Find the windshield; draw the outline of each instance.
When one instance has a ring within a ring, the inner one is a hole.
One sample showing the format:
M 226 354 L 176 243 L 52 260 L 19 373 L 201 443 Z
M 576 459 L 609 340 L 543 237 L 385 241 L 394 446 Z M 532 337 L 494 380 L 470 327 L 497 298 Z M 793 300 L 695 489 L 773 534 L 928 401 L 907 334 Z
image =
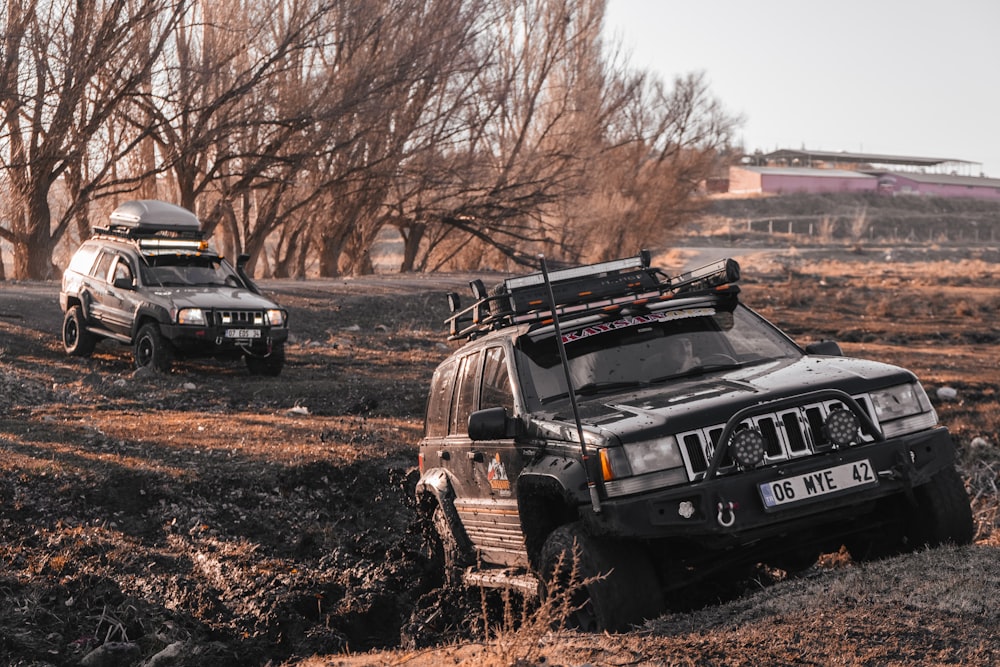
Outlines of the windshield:
M 211 255 L 179 254 L 145 255 L 147 265 L 142 267 L 142 278 L 145 285 L 172 286 L 220 286 L 243 287 L 243 283 L 229 264 L 219 257 Z
M 786 337 L 750 310 L 738 305 L 733 312 L 718 312 L 710 308 L 643 314 L 575 328 L 563 326 L 563 334 L 572 382 L 577 393 L 586 395 L 623 387 L 649 385 L 684 377 L 767 362 L 772 360 L 798 358 L 802 353 Z M 522 389 L 527 402 L 535 407 L 567 396 L 565 373 L 559 362 L 559 353 L 553 335 L 537 340 L 523 335 L 518 342 L 518 362 L 522 379 Z

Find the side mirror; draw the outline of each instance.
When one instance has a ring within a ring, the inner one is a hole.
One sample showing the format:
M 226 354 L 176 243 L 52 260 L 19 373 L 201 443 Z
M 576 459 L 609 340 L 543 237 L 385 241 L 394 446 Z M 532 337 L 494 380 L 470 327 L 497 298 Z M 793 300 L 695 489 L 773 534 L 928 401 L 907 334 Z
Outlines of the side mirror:
M 843 356 L 843 353 L 838 343 L 832 340 L 825 340 L 808 344 L 805 349 L 807 354 L 813 355 L 836 356 Z
M 250 259 L 250 255 L 245 253 L 244 253 L 237 256 L 236 262 L 236 266 L 241 272 L 244 268 Z
M 496 440 L 514 437 L 517 431 L 516 427 L 518 423 L 516 419 L 509 417 L 505 407 L 494 407 L 473 412 L 469 417 L 468 430 L 469 437 L 474 441 L 487 440 Z
M 130 290 L 134 289 L 134 287 L 132 279 L 124 277 L 119 277 L 114 279 L 113 286 L 118 289 Z

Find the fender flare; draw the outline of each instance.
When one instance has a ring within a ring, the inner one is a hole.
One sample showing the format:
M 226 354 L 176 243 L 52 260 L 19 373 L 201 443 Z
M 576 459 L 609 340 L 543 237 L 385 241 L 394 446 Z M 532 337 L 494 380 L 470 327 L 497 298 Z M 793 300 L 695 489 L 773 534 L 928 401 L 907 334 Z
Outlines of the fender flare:
M 444 468 L 433 468 L 426 471 L 417 482 L 415 491 L 417 499 L 418 512 L 424 514 L 428 521 L 436 506 L 440 506 L 453 530 L 458 529 L 463 530 L 454 501 L 456 496 L 451 479 L 451 475 Z
M 147 304 L 141 304 L 134 314 L 131 329 L 130 337 L 134 341 L 140 328 L 146 321 L 151 320 L 161 325 L 169 322 L 169 317 L 164 308 Z
M 524 468 L 520 474 L 519 479 L 523 480 L 527 479 L 544 480 L 560 487 L 565 500 L 569 504 L 577 503 L 586 504 L 590 502 L 587 490 L 587 474 L 582 462 L 578 458 L 553 455 L 544 455 Z
M 67 299 L 67 306 L 66 311 L 70 310 L 74 304 L 78 304 L 81 310 L 81 314 L 85 322 L 90 321 L 90 307 L 92 300 L 92 298 L 89 291 L 83 288 L 76 297 L 71 297 Z
M 545 456 L 523 470 L 518 478 L 518 503 L 521 525 L 531 567 L 536 569 L 540 566 L 539 557 L 545 541 L 550 533 L 561 525 L 578 520 L 581 506 L 589 506 L 590 501 L 587 492 L 587 478 L 581 462 L 573 458 L 557 456 Z
M 444 468 L 433 468 L 424 472 L 416 485 L 417 509 L 417 521 L 430 525 L 434 522 L 432 518 L 435 508 L 440 507 L 451 531 L 459 545 L 473 554 L 474 548 L 465 530 L 454 502 L 455 494 L 450 475 Z

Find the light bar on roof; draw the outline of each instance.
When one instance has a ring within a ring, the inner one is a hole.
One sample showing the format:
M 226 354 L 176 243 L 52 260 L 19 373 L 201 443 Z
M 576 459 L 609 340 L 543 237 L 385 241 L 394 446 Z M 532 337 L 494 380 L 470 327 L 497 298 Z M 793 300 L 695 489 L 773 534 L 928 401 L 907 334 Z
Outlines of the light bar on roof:
M 557 282 L 604 273 L 644 267 L 644 259 L 640 256 L 589 265 L 558 270 L 549 272 L 550 282 Z M 514 290 L 520 288 L 544 284 L 544 277 L 542 273 L 535 273 L 520 277 L 506 279 L 505 284 L 508 290 Z
M 178 250 L 195 251 L 199 252 L 208 250 L 209 246 L 207 240 L 160 239 L 159 239 L 156 238 L 152 239 L 141 239 L 139 242 L 141 248 L 145 250 Z

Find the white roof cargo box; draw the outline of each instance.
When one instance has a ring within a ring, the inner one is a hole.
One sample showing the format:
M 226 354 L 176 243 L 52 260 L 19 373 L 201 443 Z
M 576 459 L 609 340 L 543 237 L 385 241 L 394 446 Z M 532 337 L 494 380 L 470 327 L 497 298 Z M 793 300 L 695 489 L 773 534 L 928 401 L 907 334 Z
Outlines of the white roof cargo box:
M 124 227 L 135 233 L 154 233 L 160 231 L 178 232 L 187 234 L 196 233 L 200 234 L 201 226 L 197 217 L 189 211 L 181 207 L 165 202 L 154 200 L 136 200 L 121 204 L 110 216 L 111 226 Z

